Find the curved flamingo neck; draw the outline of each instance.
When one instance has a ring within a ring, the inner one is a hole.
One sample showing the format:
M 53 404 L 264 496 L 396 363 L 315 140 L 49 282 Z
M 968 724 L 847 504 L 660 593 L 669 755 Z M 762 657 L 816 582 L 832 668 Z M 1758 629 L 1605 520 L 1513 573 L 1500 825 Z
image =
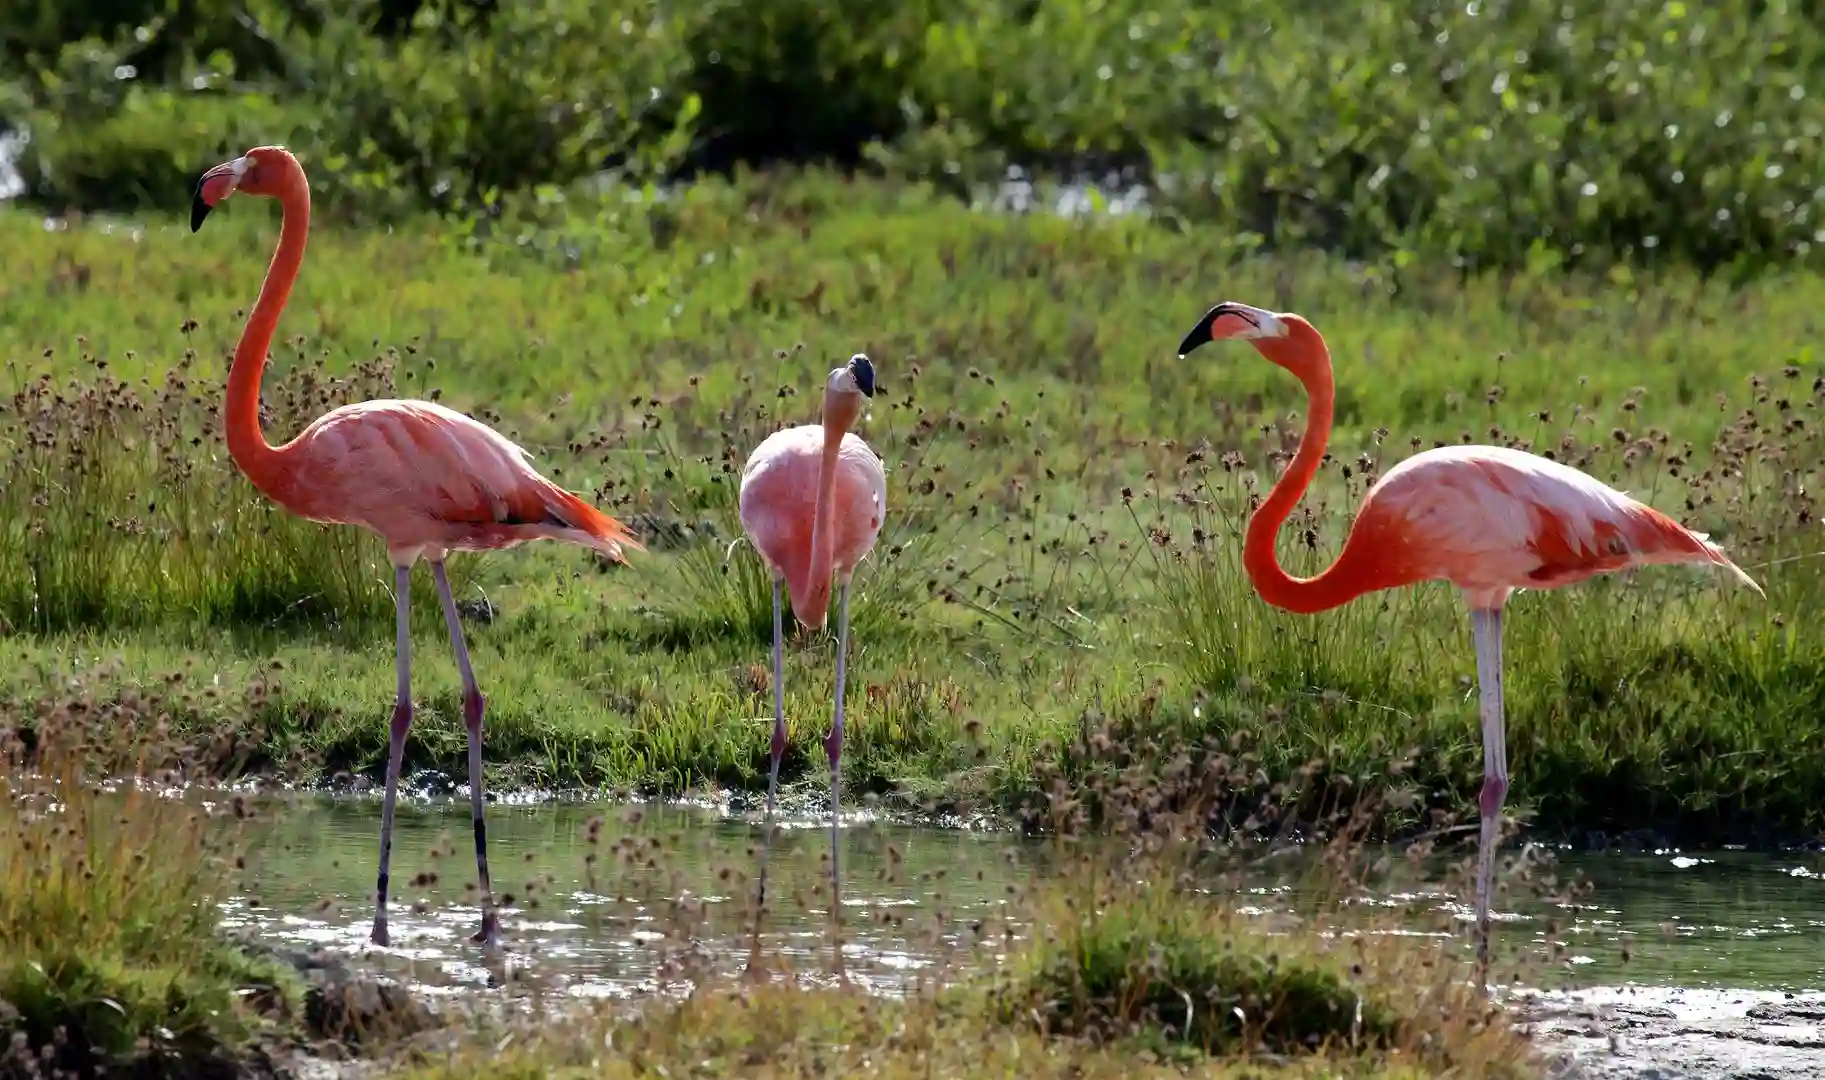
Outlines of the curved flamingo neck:
M 1264 602 L 1302 615 L 1327 610 L 1343 604 L 1373 588 L 1351 570 L 1353 544 L 1348 540 L 1338 559 L 1314 578 L 1293 578 L 1278 562 L 1275 547 L 1276 535 L 1311 483 L 1323 459 L 1333 421 L 1334 385 L 1328 349 L 1316 331 L 1307 329 L 1288 339 L 1255 341 L 1258 350 L 1268 359 L 1298 376 L 1309 395 L 1307 425 L 1292 462 L 1248 522 L 1243 552 L 1243 564 L 1253 586 Z
M 835 530 L 834 525 L 834 492 L 836 467 L 842 435 L 825 426 L 825 440 L 820 463 L 812 532 L 812 553 L 809 572 L 814 582 L 821 583 L 828 579 L 833 571 Z
M 811 555 L 808 572 L 810 584 L 809 591 L 816 615 L 822 615 L 828 600 L 828 592 L 834 565 L 835 529 L 835 480 L 842 441 L 858 410 L 850 396 L 826 389 L 821 420 L 824 438 L 819 469 L 811 535 Z
M 279 239 L 257 300 L 248 317 L 234 355 L 227 382 L 224 418 L 226 439 L 230 456 L 256 487 L 277 500 L 275 489 L 280 476 L 280 452 L 266 441 L 260 426 L 260 385 L 270 346 L 304 257 L 310 222 L 311 205 L 308 183 L 295 159 L 285 158 L 290 164 L 277 195 L 282 211 L 282 225 Z

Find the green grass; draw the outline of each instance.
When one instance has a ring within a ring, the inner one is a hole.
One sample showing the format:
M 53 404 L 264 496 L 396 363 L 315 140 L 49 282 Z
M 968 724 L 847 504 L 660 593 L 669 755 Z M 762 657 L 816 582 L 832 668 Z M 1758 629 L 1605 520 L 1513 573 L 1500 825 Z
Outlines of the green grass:
M 1025 963 L 1001 1009 L 1007 1019 L 1037 1016 L 1042 1026 L 1068 1034 L 1120 1037 L 1158 1025 L 1162 1035 L 1199 1049 L 1233 1051 L 1251 1042 L 1273 1054 L 1306 1049 L 1307 1044 L 1333 1040 L 1365 1047 L 1386 1047 L 1397 1026 L 1394 1011 L 1380 998 L 1366 998 L 1335 959 L 1271 954 L 1263 946 L 1264 935 L 1246 930 L 1233 912 L 1223 912 L 1157 885 L 1117 886 L 1091 904 L 1065 904 Z
M 1188 1065 L 1132 1040 L 1101 1047 L 1084 1042 L 1060 1043 L 983 1020 L 980 1001 L 893 1002 L 819 989 L 773 988 L 741 994 L 713 990 L 678 1006 L 651 1005 L 634 1020 L 579 1019 L 530 1033 L 502 1055 L 466 1048 L 386 1073 L 401 1080 L 468 1080 L 472 1078 L 627 1078 L 684 1072 L 701 1077 L 825 1078 L 834 1077 L 892 1080 L 950 1076 L 1099 1080 L 1196 1076 L 1213 1080 L 1413 1080 L 1442 1073 L 1397 1060 L 1366 1058 L 1343 1051 L 1258 1062 L 1242 1057 Z
M 856 349 L 875 357 L 883 389 L 860 428 L 890 466 L 889 531 L 858 577 L 845 783 L 899 805 L 1019 810 L 1052 782 L 1243 745 L 1270 785 L 1301 773 L 1323 792 L 1343 784 L 1407 793 L 1405 820 L 1466 805 L 1481 781 L 1466 616 L 1446 585 L 1375 596 L 1317 618 L 1283 615 L 1253 598 L 1236 557 L 1249 477 L 1272 477 L 1298 426 L 1298 387 L 1242 345 L 1173 358 L 1184 328 L 1220 297 L 1301 311 L 1323 328 L 1339 365 L 1335 458 L 1281 544 L 1289 566 L 1306 573 L 1336 550 L 1365 476 L 1434 441 L 1510 441 L 1555 452 L 1713 534 L 1769 589 L 1765 604 L 1724 580 L 1667 568 L 1514 600 L 1508 625 L 1510 760 L 1518 806 L 1552 831 L 1638 829 L 1717 840 L 1818 834 L 1825 773 L 1825 645 L 1799 629 L 1817 600 L 1818 365 L 1810 343 L 1825 283 L 1800 273 L 1734 289 L 1678 271 L 1601 281 L 1558 275 L 1476 278 L 1413 264 L 1396 273 L 1316 255 L 1246 256 L 1222 229 L 975 213 L 918 185 L 786 171 L 693 185 L 656 204 L 609 197 L 512 208 L 484 233 L 418 220 L 389 231 L 317 231 L 267 379 L 268 435 L 277 441 L 340 399 L 433 393 L 518 437 L 560 481 L 638 525 L 653 549 L 622 570 L 554 545 L 452 562 L 463 599 L 493 605 L 468 631 L 489 705 L 488 752 L 496 782 L 674 792 L 696 785 L 763 786 L 769 708 L 767 586 L 733 519 L 733 479 L 750 448 L 777 423 L 814 419 L 816 380 Z M 277 231 L 269 206 L 236 200 L 194 236 L 169 217 L 49 228 L 23 211 L 0 212 L 0 354 L 17 393 L 1 403 L 0 710 L 27 721 L 44 703 L 155 694 L 195 732 L 233 732 L 222 757 L 304 779 L 380 769 L 392 663 L 385 565 L 374 537 L 294 521 L 261 501 L 227 461 L 213 415 L 229 352 Z M 415 595 L 417 723 L 409 763 L 460 774 L 458 685 L 423 571 Z M 789 783 L 821 788 L 834 643 L 794 642 L 788 658 Z
M 0 1058 L 0 1076 L 42 1075 L 32 1065 L 94 1076 L 97 1070 L 122 1069 L 146 1076 L 226 1075 L 251 1052 L 256 1042 L 281 1030 L 297 991 L 292 979 L 216 939 L 217 903 L 227 895 L 229 850 L 206 810 L 170 794 L 169 784 L 182 779 L 184 766 L 152 718 L 121 709 L 49 711 L 28 734 L 0 727 L 6 758 L 0 777 L 0 1035 L 9 1045 Z

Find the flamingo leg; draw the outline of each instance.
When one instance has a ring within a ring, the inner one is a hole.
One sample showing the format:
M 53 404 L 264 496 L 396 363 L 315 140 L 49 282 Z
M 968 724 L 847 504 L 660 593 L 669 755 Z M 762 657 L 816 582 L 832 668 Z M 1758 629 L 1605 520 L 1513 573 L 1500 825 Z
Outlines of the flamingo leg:
M 826 744 L 831 770 L 831 910 L 835 940 L 835 972 L 840 979 L 843 975 L 842 956 L 839 846 L 840 830 L 840 765 L 844 731 L 844 709 L 847 641 L 849 629 L 848 582 L 844 581 L 840 588 L 839 611 L 839 647 L 836 670 L 834 720 Z
M 409 611 L 410 565 L 396 567 L 395 599 L 396 607 L 396 700 L 389 727 L 389 752 L 386 769 L 376 893 L 376 909 L 370 941 L 383 948 L 390 944 L 387 920 L 390 860 L 398 781 L 402 766 L 404 745 L 413 717 L 410 688 L 411 645 Z
M 458 612 L 448 579 L 444 562 L 440 559 L 430 563 L 462 681 L 464 714 L 467 732 L 468 762 L 474 838 L 482 912 L 481 930 L 470 939 L 491 948 L 499 945 L 499 925 L 493 902 L 487 857 L 482 766 L 482 735 L 484 700 L 474 675 Z
M 783 709 L 783 616 L 782 579 L 775 577 L 773 581 L 773 681 L 776 711 L 770 746 L 770 768 L 765 827 L 760 864 L 753 936 L 749 961 L 749 972 L 755 971 L 759 958 L 760 930 L 766 895 L 766 878 L 772 840 L 778 777 L 781 760 L 787 744 L 787 733 Z
M 783 648 L 782 581 L 776 577 L 773 584 L 773 682 L 776 711 L 770 749 L 771 756 L 767 805 L 767 815 L 770 823 L 775 812 L 778 777 L 782 757 L 787 744 L 787 733 L 783 708 Z
M 1479 796 L 1480 832 L 1476 888 L 1477 977 L 1479 988 L 1486 983 L 1489 960 L 1489 922 L 1498 837 L 1499 816 L 1508 788 L 1502 674 L 1502 625 L 1500 608 L 1479 608 L 1470 612 L 1478 672 L 1479 702 L 1485 761 L 1485 779 Z

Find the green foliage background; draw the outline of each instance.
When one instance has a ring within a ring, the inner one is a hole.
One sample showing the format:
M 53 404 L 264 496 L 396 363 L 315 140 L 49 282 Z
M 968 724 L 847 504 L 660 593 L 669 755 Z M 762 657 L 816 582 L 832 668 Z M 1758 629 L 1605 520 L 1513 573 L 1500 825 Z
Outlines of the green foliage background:
M 1167 222 L 1214 221 L 1273 245 L 1316 242 L 1357 254 L 1447 258 L 1465 266 L 1523 268 L 1678 259 L 1739 274 L 1816 256 L 1825 188 L 1816 166 L 1825 113 L 1817 4 L 1778 1 L 1713 5 L 1647 0 L 1569 6 L 1554 0 L 1420 0 L 1414 3 L 1152 0 L 919 0 L 891 5 L 855 0 L 347 0 L 16 0 L 0 16 L 0 126 L 31 132 L 21 167 L 32 198 L 54 205 L 105 208 L 181 204 L 195 171 L 254 142 L 283 142 L 307 154 L 320 199 L 346 215 L 391 216 L 414 208 L 483 212 L 509 190 L 566 184 L 610 169 L 643 181 L 778 160 L 827 161 L 929 179 L 967 195 L 1019 168 L 1029 174 L 1120 175 L 1152 185 L 1154 211 Z

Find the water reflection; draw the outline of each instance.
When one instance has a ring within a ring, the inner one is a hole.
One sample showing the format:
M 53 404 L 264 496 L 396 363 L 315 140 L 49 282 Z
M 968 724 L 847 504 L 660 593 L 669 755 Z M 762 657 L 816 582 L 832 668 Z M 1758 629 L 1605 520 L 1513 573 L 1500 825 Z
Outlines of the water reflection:
M 745 963 L 752 922 L 753 875 L 761 836 L 760 825 L 695 808 L 546 804 L 489 807 L 490 862 L 510 959 L 584 995 L 627 994 L 652 986 L 658 964 L 671 954 L 695 953 L 730 971 Z M 296 945 L 371 952 L 383 968 L 453 990 L 489 981 L 479 949 L 467 941 L 479 918 L 466 803 L 441 800 L 401 807 L 396 818 L 390 923 L 395 948 L 373 951 L 367 942 L 378 841 L 377 802 L 299 798 L 274 809 L 246 838 L 245 894 L 228 906 L 227 922 Z M 941 966 L 983 962 L 965 958 L 1015 939 L 1019 892 L 1031 881 L 1034 862 L 1009 835 L 863 823 L 842 831 L 844 971 L 852 980 L 891 990 Z M 813 973 L 831 969 L 827 823 L 782 823 L 770 857 L 768 914 L 762 929 L 762 953 L 770 962 Z
M 1563 855 L 1561 868 L 1582 874 L 1591 884 L 1584 911 L 1555 938 L 1568 950 L 1571 983 L 1584 984 L 1623 982 L 1714 988 L 1738 987 L 1796 991 L 1825 989 L 1825 858 L 1817 854 L 1755 854 L 1737 851 L 1689 852 Z
M 759 824 L 699 808 L 546 804 L 490 806 L 490 851 L 511 964 L 566 994 L 623 995 L 651 988 L 672 960 L 691 956 L 722 970 L 738 970 L 746 959 Z M 1801 991 L 1825 988 L 1825 856 L 1722 853 L 1562 854 L 1550 871 L 1561 880 L 1583 876 L 1591 888 L 1574 901 L 1509 901 L 1496 932 L 1502 952 L 1524 951 L 1545 986 L 1567 988 L 1624 984 Z M 430 989 L 455 991 L 489 982 L 479 949 L 467 943 L 478 917 L 465 802 L 434 799 L 400 807 L 394 849 L 393 949 L 372 951 L 367 943 L 378 829 L 377 801 L 299 797 L 278 803 L 247 838 L 243 894 L 227 907 L 227 922 L 297 945 L 370 953 L 380 966 Z M 855 981 L 891 992 L 917 979 L 996 962 L 1000 951 L 1029 934 L 1022 897 L 1050 863 L 1045 845 L 1010 835 L 862 822 L 843 831 L 845 971 Z M 831 970 L 827 825 L 814 821 L 783 825 L 774 848 L 762 948 L 770 962 L 810 974 Z M 1371 892 L 1350 899 L 1394 912 L 1468 914 L 1434 864 L 1410 869 L 1399 859 Z M 1268 922 L 1316 899 L 1303 884 L 1303 854 L 1253 862 L 1238 886 L 1247 911 Z

